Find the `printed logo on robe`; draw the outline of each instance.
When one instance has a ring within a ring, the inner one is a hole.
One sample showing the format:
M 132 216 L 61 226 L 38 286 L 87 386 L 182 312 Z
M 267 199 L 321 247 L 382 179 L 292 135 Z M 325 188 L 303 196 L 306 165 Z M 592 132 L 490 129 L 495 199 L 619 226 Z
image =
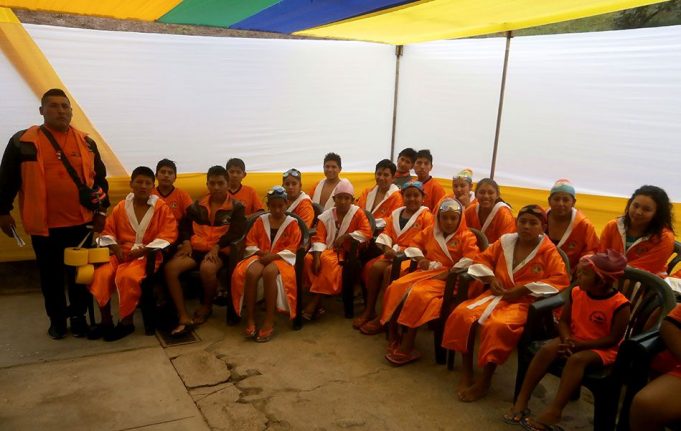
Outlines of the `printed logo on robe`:
M 572 241 L 568 243 L 567 246 L 568 249 L 571 250 L 577 247 L 577 243 L 574 241 Z
M 596 324 L 602 325 L 607 321 L 605 314 L 601 311 L 593 311 L 589 317 L 590 321 Z
M 231 214 L 230 214 L 223 216 L 220 220 L 220 224 L 225 225 L 229 225 L 231 222 Z
M 447 244 L 452 247 L 457 247 L 459 244 L 459 240 L 457 239 L 453 239 Z
M 175 209 L 177 208 L 177 202 L 174 202 L 174 201 L 170 203 L 170 208 Z
M 421 223 L 419 222 L 417 222 L 412 225 L 412 227 L 415 229 L 420 230 L 421 228 Z
M 639 247 L 636 252 L 638 256 L 644 255 L 644 254 L 648 253 L 649 250 L 648 247 L 644 246 L 643 247 Z
M 537 274 L 542 273 L 543 271 L 543 267 L 539 264 L 535 264 L 532 268 L 532 273 Z

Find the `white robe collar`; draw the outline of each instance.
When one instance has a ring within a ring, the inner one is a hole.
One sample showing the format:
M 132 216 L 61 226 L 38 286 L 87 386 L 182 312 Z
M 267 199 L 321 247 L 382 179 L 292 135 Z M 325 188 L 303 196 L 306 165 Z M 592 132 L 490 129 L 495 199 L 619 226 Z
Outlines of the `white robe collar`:
M 386 202 L 389 197 L 396 192 L 400 191 L 399 187 L 394 184 L 391 184 L 385 195 L 381 201 L 377 204 L 373 210 L 374 204 L 378 191 L 378 187 L 377 185 L 368 193 L 366 202 L 365 207 L 366 210 L 372 212 L 376 211 L 380 208 L 382 204 Z
M 646 235 L 637 239 L 628 249 L 626 246 L 626 228 L 624 225 L 624 217 L 619 217 L 616 222 L 617 226 L 622 242 L 624 252 L 625 256 L 630 249 L 632 249 L 641 242 L 646 241 L 652 236 Z
M 492 209 L 490 213 L 481 228 L 481 232 L 484 233 L 490 225 L 498 212 L 502 207 L 511 208 L 504 202 L 497 202 Z M 479 204 L 476 208 L 476 215 L 478 216 L 478 220 L 480 220 L 479 214 L 480 208 Z
M 400 216 L 402 212 L 406 207 L 401 207 L 393 211 L 392 215 L 393 228 L 398 239 L 402 234 L 410 229 L 414 224 L 418 218 L 424 211 L 429 210 L 429 208 L 425 206 L 421 206 L 410 218 L 403 228 L 401 228 L 400 223 Z
M 334 203 L 333 196 L 338 186 L 343 179 L 339 177 L 339 181 L 332 191 L 325 203 L 320 202 L 322 190 L 324 185 L 327 180 L 323 178 L 317 185 L 313 193 L 312 201 L 321 205 L 322 205 L 324 210 L 328 210 L 334 207 Z
M 273 240 L 271 240 L 269 235 L 271 228 L 269 218 L 269 212 L 260 216 L 262 222 L 265 230 L 267 239 L 270 243 L 270 250 L 274 250 L 279 239 L 286 228 L 289 224 L 295 221 L 297 222 L 296 219 L 290 216 L 286 216 L 285 220 L 283 222 L 280 226 Z
M 326 242 L 326 247 L 331 247 L 336 238 L 346 233 L 355 214 L 360 209 L 357 205 L 352 205 L 341 222 L 340 227 L 336 229 L 336 209 L 334 208 L 326 211 L 319 216 L 319 220 L 324 223 L 327 231 Z
M 299 196 L 291 203 L 287 209 L 287 212 L 293 213 L 300 203 L 307 199 L 307 200 L 311 200 L 310 196 L 305 193 L 306 192 L 301 192 Z
M 546 240 L 546 235 L 541 235 L 540 241 L 530 254 L 514 268 L 513 267 L 514 248 L 518 239 L 518 233 L 510 233 L 501 236 L 500 241 L 504 255 L 504 257 L 506 264 L 507 273 L 511 281 L 515 284 L 513 274 L 521 269 L 528 264 L 531 260 L 535 258 L 544 240 Z
M 574 228 L 577 211 L 575 208 L 572 208 L 571 217 L 570 223 L 568 227 L 561 238 L 556 247 L 559 248 L 567 241 L 571 234 Z M 550 209 L 547 213 L 547 219 L 550 212 Z
M 154 207 L 159 198 L 159 196 L 151 194 L 146 204 L 150 205 L 141 221 L 138 223 L 134 210 L 133 200 L 135 195 L 132 192 L 125 197 L 125 208 L 129 223 L 135 232 L 135 243 L 132 248 L 134 249 L 143 245 L 143 238 L 154 214 Z

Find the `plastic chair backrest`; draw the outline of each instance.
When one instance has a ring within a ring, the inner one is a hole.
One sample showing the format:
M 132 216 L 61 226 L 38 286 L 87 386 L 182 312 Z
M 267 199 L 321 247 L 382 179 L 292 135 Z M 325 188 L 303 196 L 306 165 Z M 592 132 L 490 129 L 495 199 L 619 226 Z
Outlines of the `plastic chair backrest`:
M 556 247 L 557 250 L 564 262 L 566 268 L 566 272 L 570 277 L 571 271 L 570 262 L 568 257 L 566 253 L 560 248 Z
M 312 204 L 314 212 L 314 217 L 312 225 L 313 228 L 317 226 L 319 214 L 320 216 L 324 210 L 322 206 L 318 203 L 312 202 Z
M 679 263 L 681 263 L 681 242 L 675 241 L 673 250 L 673 254 L 671 255 L 669 260 L 667 263 L 667 271 L 668 275 L 671 275 L 678 271 L 681 267 L 679 267 Z
M 470 228 L 468 229 L 475 235 L 477 242 L 477 244 L 478 248 L 481 252 L 485 250 L 489 247 L 489 243 L 487 238 L 482 232 L 477 229 L 468 227 Z
M 296 220 L 301 231 L 301 241 L 299 245 L 301 247 L 306 247 L 310 240 L 310 233 L 308 228 L 304 221 L 297 214 L 286 212 L 286 215 L 292 217 Z
M 670 287 L 658 276 L 643 270 L 631 267 L 627 267 L 622 277 L 615 283 L 615 287 L 628 298 L 631 304 L 631 316 L 625 333 L 624 340 L 649 330 L 657 329 L 666 315 L 675 305 L 675 300 Z
M 372 237 L 376 231 L 376 224 L 375 219 L 372 213 L 369 211 L 365 209 L 363 210 L 369 221 L 371 227 L 372 233 Z

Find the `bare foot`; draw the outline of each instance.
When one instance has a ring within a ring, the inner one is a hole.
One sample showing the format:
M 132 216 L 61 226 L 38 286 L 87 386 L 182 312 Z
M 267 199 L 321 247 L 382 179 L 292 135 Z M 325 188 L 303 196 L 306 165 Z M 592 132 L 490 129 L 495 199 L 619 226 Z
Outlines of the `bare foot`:
M 373 316 L 372 316 L 367 312 L 357 317 L 353 320 L 352 325 L 353 329 L 358 329 L 361 327 L 370 320 L 371 320 Z
M 456 390 L 458 396 L 461 397 L 462 392 L 469 388 L 469 387 L 473 385 L 474 381 L 473 376 L 464 374 L 460 379 L 457 385 Z
M 460 401 L 465 402 L 472 402 L 482 398 L 486 396 L 490 386 L 484 384 L 484 382 L 478 381 L 472 385 L 465 389 L 459 393 L 459 397 Z
M 561 411 L 555 411 L 548 409 L 542 412 L 534 418 L 527 418 L 532 423 L 538 423 L 540 429 L 542 425 L 549 425 L 549 426 L 557 424 L 561 419 Z

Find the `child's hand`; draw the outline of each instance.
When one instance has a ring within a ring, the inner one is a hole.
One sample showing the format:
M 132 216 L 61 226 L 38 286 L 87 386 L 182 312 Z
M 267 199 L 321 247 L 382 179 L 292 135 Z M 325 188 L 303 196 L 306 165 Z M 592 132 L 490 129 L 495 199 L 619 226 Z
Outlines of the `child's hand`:
M 320 260 L 319 253 L 314 253 L 313 255 L 313 259 L 312 270 L 313 274 L 318 275 L 320 270 Z
M 496 296 L 503 296 L 506 292 L 506 290 L 498 279 L 494 278 L 489 284 L 491 292 Z
M 396 254 L 396 253 L 393 249 L 389 248 L 387 248 L 384 253 L 384 258 L 388 260 L 393 260 Z
M 338 250 L 342 249 L 344 243 L 348 236 L 347 234 L 343 234 L 335 239 L 334 242 L 334 247 L 337 251 Z
M 566 358 L 567 358 L 572 355 L 575 351 L 575 342 L 569 338 L 566 338 L 559 346 L 559 348 L 558 353 L 562 356 Z
M 417 268 L 423 270 L 428 270 L 430 265 L 430 261 L 429 260 L 424 258 L 424 259 L 419 260 L 417 264 Z

